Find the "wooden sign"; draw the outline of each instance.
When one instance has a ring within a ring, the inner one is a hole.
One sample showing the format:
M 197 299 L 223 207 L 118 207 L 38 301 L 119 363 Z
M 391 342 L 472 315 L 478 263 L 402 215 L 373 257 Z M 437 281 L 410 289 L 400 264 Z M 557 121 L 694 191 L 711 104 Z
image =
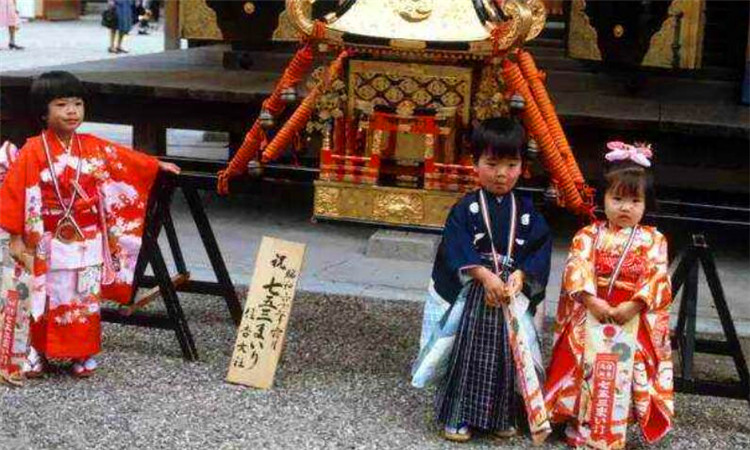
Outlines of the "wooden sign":
M 272 387 L 276 369 L 283 346 L 293 299 L 305 252 L 305 245 L 263 236 L 260 247 L 238 334 L 230 363 L 227 382 L 265 389 Z

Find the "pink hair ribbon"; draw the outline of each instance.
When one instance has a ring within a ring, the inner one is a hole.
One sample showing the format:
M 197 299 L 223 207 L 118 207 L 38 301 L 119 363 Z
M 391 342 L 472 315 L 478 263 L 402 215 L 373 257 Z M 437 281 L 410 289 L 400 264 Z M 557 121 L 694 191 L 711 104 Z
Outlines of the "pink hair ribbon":
M 604 156 L 609 162 L 630 160 L 644 167 L 650 167 L 651 163 L 650 159 L 653 155 L 650 144 L 642 144 L 638 143 L 634 145 L 628 144 L 618 141 L 613 141 L 606 144 L 610 151 Z

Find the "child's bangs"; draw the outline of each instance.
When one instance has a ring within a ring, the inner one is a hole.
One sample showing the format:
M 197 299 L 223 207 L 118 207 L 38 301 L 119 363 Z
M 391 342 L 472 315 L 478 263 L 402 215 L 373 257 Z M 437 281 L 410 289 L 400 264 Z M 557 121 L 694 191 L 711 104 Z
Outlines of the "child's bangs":
M 487 145 L 480 156 L 484 156 L 488 158 L 503 159 L 522 159 L 521 151 L 518 146 L 512 145 Z
M 521 125 L 512 119 L 506 118 L 496 118 L 483 121 L 473 130 L 472 137 L 472 151 L 475 163 L 483 156 L 500 159 L 505 158 L 523 158 L 523 154 L 525 147 L 525 131 Z
M 647 182 L 644 171 L 630 168 L 628 169 L 611 172 L 606 176 L 607 180 L 607 191 L 611 194 L 626 197 L 645 197 L 647 189 Z

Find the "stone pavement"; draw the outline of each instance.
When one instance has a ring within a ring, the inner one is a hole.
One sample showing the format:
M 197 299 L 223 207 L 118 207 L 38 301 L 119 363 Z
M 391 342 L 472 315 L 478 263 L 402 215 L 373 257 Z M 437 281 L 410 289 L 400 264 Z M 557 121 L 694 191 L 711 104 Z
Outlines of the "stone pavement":
M 33 20 L 22 23 L 16 37 L 16 43 L 24 47 L 24 51 L 12 51 L 7 48 L 7 29 L 0 29 L 0 70 L 5 71 L 16 70 L 112 58 L 127 57 L 127 55 L 117 55 L 108 53 L 109 41 L 109 30 L 101 26 L 99 15 L 89 14 L 76 21 L 58 21 L 54 22 Z M 135 28 L 131 32 L 124 40 L 123 47 L 133 55 L 148 54 L 164 50 L 164 36 L 160 26 L 148 35 L 138 35 Z
M 203 296 L 185 295 L 182 303 L 198 346 L 200 361 L 183 363 L 173 332 L 104 324 L 104 351 L 98 359 L 100 366 L 95 377 L 80 381 L 68 375 L 66 365 L 56 366 L 52 373 L 18 390 L 0 386 L 0 449 L 374 449 L 451 449 L 464 448 L 440 438 L 433 417 L 433 389 L 417 390 L 409 384 L 409 369 L 418 347 L 421 306 L 413 302 L 366 300 L 360 298 L 301 294 L 295 299 L 283 353 L 272 390 L 256 390 L 224 382 L 236 334 L 223 303 Z M 750 410 L 746 401 L 678 394 L 674 398 L 677 415 L 674 431 L 659 445 L 646 446 L 632 426 L 628 448 L 656 450 L 681 449 L 747 449 L 750 444 Z M 527 432 L 509 440 L 497 440 L 483 435 L 467 445 L 470 449 L 532 449 Z M 730 368 L 710 360 L 696 360 L 696 374 L 720 380 L 732 375 Z M 555 435 L 540 449 L 566 449 Z M 543 348 L 550 349 L 550 333 Z

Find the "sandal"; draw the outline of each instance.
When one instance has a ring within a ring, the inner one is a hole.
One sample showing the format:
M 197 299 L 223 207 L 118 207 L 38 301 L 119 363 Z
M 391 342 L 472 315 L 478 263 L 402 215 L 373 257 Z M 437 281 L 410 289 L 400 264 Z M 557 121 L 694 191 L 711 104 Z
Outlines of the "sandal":
M 508 438 L 516 436 L 518 434 L 517 430 L 513 427 L 508 428 L 510 429 L 505 430 L 495 431 L 492 435 L 499 438 Z
M 0 370 L 0 385 L 5 385 L 11 387 L 23 387 L 24 376 L 17 372 L 11 374 L 7 374 Z
M 121 48 L 116 48 L 115 51 L 116 53 L 121 54 L 126 54 L 130 52 L 126 50 Z
M 112 47 L 108 48 L 108 52 L 113 54 L 117 53 L 117 50 L 114 48 L 110 48 Z
M 27 359 L 22 366 L 21 372 L 26 379 L 34 379 L 42 377 L 47 370 L 48 370 L 47 363 L 44 357 L 32 349 Z
M 93 375 L 97 369 L 98 365 L 94 358 L 89 358 L 84 361 L 78 361 L 73 363 L 72 370 L 72 375 L 77 378 L 87 378 Z
M 443 437 L 447 440 L 455 442 L 468 442 L 471 438 L 471 433 L 468 426 L 464 424 L 462 424 L 458 427 L 445 426 L 443 433 Z
M 25 48 L 23 47 L 13 43 L 12 43 L 10 44 L 9 45 L 9 49 L 12 50 L 22 50 Z

